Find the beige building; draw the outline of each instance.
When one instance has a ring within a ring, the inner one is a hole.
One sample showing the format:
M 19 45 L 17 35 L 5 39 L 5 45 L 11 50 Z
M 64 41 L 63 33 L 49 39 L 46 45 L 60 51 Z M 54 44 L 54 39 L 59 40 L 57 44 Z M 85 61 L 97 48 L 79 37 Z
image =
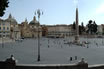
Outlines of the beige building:
M 28 24 L 27 18 L 24 22 L 22 22 L 20 26 L 19 24 L 19 26 L 21 30 L 21 36 L 25 38 L 37 38 L 39 33 L 39 37 L 42 37 L 42 28 L 39 23 L 36 19 L 36 17 L 34 16 L 32 21 Z
M 20 24 L 19 23 L 19 27 L 21 31 L 21 37 L 24 38 L 28 38 L 32 37 L 31 32 L 27 19 L 25 19 L 25 21 Z
M 9 16 L 5 21 L 9 23 L 10 25 L 10 38 L 15 40 L 16 39 L 20 39 L 21 38 L 20 34 L 20 30 L 18 26 L 18 24 L 15 18 L 14 19 L 10 13 Z
M 98 25 L 97 27 L 97 31 L 99 35 L 102 35 L 103 31 L 103 25 Z
M 36 37 L 34 38 L 38 37 L 38 33 L 40 38 L 41 36 L 42 38 L 42 27 L 41 27 L 39 22 L 37 21 L 35 16 L 34 15 L 33 19 L 29 24 L 29 25 L 31 32 L 33 38 Z
M 46 27 L 48 27 L 48 37 L 67 37 L 73 35 L 74 33 L 71 25 L 51 25 Z
M 7 22 L 7 21 L 0 19 L 0 38 L 5 37 L 6 38 L 10 38 L 10 23 Z

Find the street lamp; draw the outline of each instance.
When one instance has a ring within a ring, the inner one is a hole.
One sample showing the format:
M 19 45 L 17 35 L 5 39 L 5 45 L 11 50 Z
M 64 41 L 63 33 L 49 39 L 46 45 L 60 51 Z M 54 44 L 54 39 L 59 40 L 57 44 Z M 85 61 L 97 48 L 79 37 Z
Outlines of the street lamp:
M 39 34 L 40 36 L 39 32 L 40 34 L 39 27 L 39 23 L 38 26 L 38 57 L 37 61 L 40 61 L 40 37 Z M 40 20 L 40 16 L 43 15 L 43 11 L 39 9 L 35 11 L 35 15 L 38 15 L 38 23 Z

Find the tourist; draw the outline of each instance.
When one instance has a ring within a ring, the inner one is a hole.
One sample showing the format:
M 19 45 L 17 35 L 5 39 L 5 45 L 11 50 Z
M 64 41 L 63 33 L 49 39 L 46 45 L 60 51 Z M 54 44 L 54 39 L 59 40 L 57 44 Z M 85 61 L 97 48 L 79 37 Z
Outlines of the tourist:
M 70 61 L 72 61 L 72 57 L 70 57 Z
M 86 47 L 89 48 L 89 46 Z

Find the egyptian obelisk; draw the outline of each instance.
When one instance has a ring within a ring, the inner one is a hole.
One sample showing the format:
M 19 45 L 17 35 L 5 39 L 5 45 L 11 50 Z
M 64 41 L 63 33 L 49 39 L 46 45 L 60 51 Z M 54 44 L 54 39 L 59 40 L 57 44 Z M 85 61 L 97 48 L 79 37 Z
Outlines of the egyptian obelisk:
M 79 44 L 79 30 L 78 17 L 78 8 L 76 8 L 76 16 L 75 20 L 76 18 L 75 25 L 75 29 L 76 27 L 75 34 L 75 43 Z

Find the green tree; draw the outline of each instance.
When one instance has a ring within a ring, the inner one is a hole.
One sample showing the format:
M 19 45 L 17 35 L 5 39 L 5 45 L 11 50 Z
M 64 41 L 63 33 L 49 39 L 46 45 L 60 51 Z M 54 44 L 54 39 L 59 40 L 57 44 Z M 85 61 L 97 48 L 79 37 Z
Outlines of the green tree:
M 0 0 L 0 17 L 1 17 L 6 13 L 4 12 L 8 6 L 9 2 L 8 0 Z
M 89 20 L 87 27 L 88 27 L 87 33 L 94 34 L 97 32 L 97 25 L 95 21 Z
M 85 28 L 83 24 L 83 21 L 80 26 L 79 24 L 79 33 L 80 35 L 84 33 L 82 32 L 85 32 Z
M 75 31 L 76 25 L 75 27 L 75 22 L 74 20 L 72 27 Z
M 89 20 L 87 25 L 87 29 L 88 28 L 86 32 L 89 33 L 93 34 L 92 33 L 92 25 L 93 27 L 92 22 L 94 21 L 90 20 Z
M 93 23 L 93 32 L 96 33 L 97 33 L 97 25 L 95 21 Z
M 82 21 L 81 25 L 82 29 L 81 27 L 83 33 L 85 30 L 84 23 Z
M 84 28 L 83 21 L 80 26 L 79 24 L 79 34 L 82 34 L 85 30 L 85 26 Z

